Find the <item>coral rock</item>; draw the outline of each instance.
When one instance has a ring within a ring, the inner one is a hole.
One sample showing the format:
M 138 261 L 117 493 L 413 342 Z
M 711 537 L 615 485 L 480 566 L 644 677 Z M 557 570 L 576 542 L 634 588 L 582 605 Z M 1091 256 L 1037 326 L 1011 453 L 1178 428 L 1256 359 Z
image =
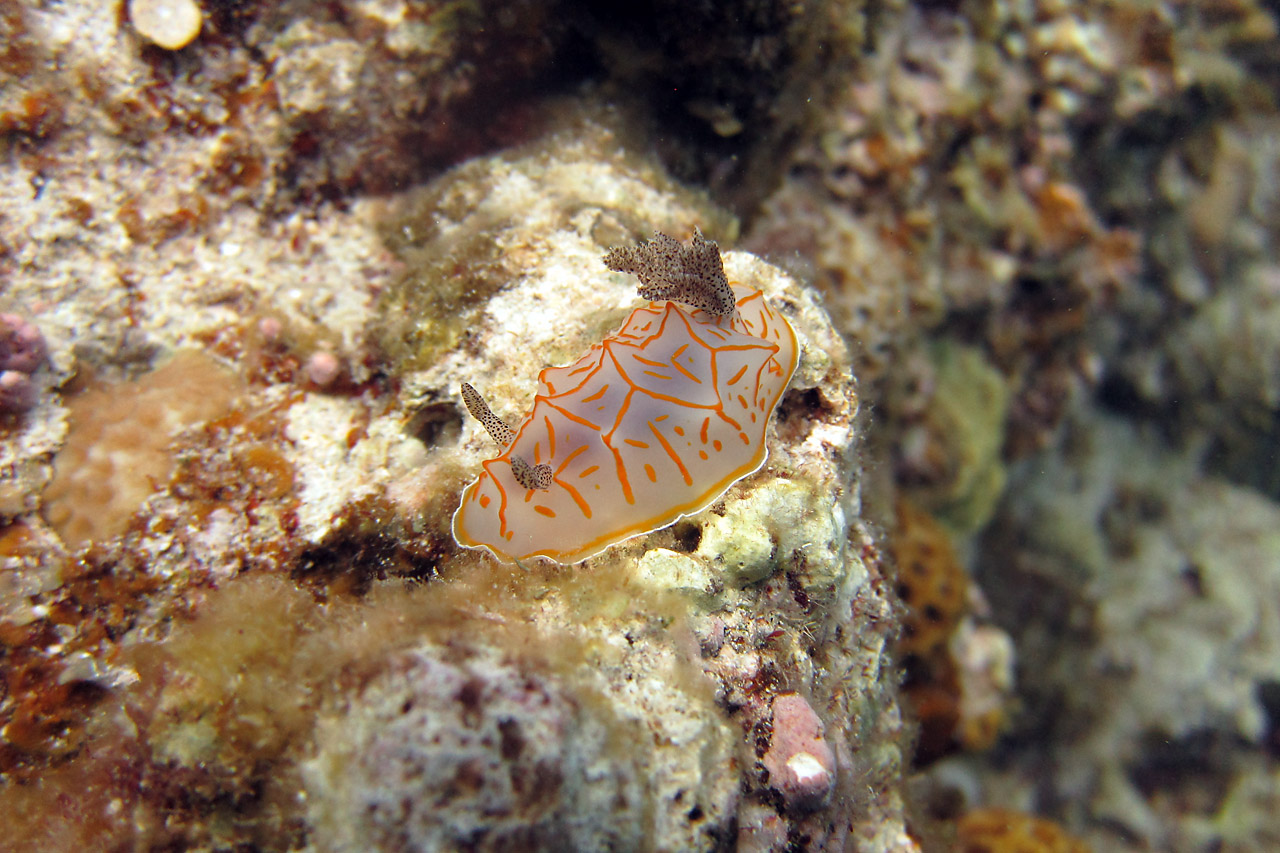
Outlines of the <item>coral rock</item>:
M 456 662 L 457 651 L 426 646 L 402 656 L 385 676 L 368 685 L 346 714 L 321 721 L 318 754 L 303 770 L 320 851 L 481 850 L 550 850 L 558 843 L 571 850 L 634 849 L 642 844 L 641 780 L 625 750 L 610 751 L 612 725 L 602 707 L 588 708 L 565 684 L 551 674 L 483 652 Z M 609 822 L 597 817 L 609 812 Z

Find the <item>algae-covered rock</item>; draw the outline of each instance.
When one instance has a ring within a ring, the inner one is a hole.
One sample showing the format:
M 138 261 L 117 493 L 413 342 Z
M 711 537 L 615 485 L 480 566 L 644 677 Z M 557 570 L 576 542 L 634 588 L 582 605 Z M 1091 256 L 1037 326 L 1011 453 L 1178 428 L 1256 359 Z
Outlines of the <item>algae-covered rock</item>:
M 763 580 L 781 567 L 793 566 L 802 558 L 807 569 L 805 583 L 814 593 L 846 576 L 842 558 L 846 544 L 846 527 L 843 508 L 822 499 L 823 490 L 801 480 L 776 479 L 740 497 L 736 496 L 726 501 L 724 515 L 711 515 L 704 527 L 698 554 L 714 566 L 721 567 L 736 582 L 745 583 Z
M 403 654 L 389 663 L 387 672 L 351 697 L 341 713 L 321 718 L 317 734 L 318 756 L 303 766 L 318 851 L 475 849 L 479 850 L 548 849 L 560 843 L 573 850 L 635 849 L 646 836 L 642 741 L 621 729 L 601 701 L 584 701 L 563 678 L 500 659 L 493 652 L 467 654 L 427 645 Z
M 10 231 L 29 231 L 14 287 L 43 306 L 58 382 L 70 374 L 71 344 L 89 385 L 138 374 L 180 344 L 210 348 L 236 370 L 237 400 L 186 419 L 177 433 L 142 427 L 138 447 L 163 447 L 166 460 L 108 531 L 87 530 L 81 559 L 65 559 L 53 533 L 24 524 L 4 528 L 7 662 L 21 676 L 0 706 L 0 770 L 28 781 L 0 787 L 0 801 L 25 837 L 46 833 L 79 850 L 102 824 L 118 847 L 380 850 L 455 848 L 726 850 L 760 837 L 806 839 L 812 849 L 911 849 L 900 790 L 904 735 L 885 649 L 895 622 L 875 541 L 861 518 L 856 386 L 848 351 L 816 294 L 762 258 L 732 249 L 737 220 L 627 146 L 615 115 L 590 105 L 560 117 L 558 131 L 537 142 L 468 163 L 402 195 L 261 216 L 275 177 L 249 188 L 166 213 L 175 188 L 199 187 L 206 159 L 158 148 L 139 199 L 116 198 L 129 177 L 118 156 L 60 166 L 64 179 L 93 171 L 91 203 L 71 204 L 72 181 L 50 181 L 35 207 L 4 201 Z M 795 330 L 800 361 L 777 409 L 762 416 L 768 460 L 701 512 L 639 535 L 580 564 L 508 566 L 454 544 L 449 523 L 463 485 L 496 450 L 458 398 L 461 382 L 475 383 L 508 424 L 529 408 L 540 369 L 579 357 L 640 304 L 634 278 L 605 268 L 604 253 L 662 232 L 683 240 L 698 229 L 721 244 L 728 280 L 758 290 Z M 409 20 L 374 25 L 363 19 L 422 4 L 361 5 L 358 20 L 342 20 L 340 3 L 308 15 L 259 9 L 241 32 L 262 46 L 279 86 L 244 108 L 277 116 L 263 138 L 354 126 L 388 106 L 359 97 L 370 74 L 430 49 L 430 33 Z M 335 138 L 296 153 L 297 188 L 378 186 L 400 166 L 333 159 Z M 821 731 L 821 783 L 800 790 L 763 756 L 798 753 L 778 697 L 804 697 L 807 730 Z M 198 62 L 231 19 L 210 13 L 207 34 L 165 61 Z M 34 228 L 56 203 L 104 227 L 45 230 Z M 367 129 L 345 153 L 358 158 L 372 140 L 399 138 L 409 118 Z M 63 410 L 51 400 L 26 416 L 58 427 Z M 84 134 L 51 140 L 46 153 L 74 153 Z M 56 808 L 71 795 L 85 805 L 74 819 Z M 8 176 L 30 196 L 31 173 Z M 207 147 L 220 152 L 234 141 L 218 135 Z M 86 454 L 112 450 L 91 438 Z

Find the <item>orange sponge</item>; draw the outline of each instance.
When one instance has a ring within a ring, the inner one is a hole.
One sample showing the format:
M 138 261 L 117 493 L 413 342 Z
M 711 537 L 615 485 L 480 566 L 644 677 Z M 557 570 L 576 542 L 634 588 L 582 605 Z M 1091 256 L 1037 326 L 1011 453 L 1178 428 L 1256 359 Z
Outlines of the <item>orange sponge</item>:
M 890 542 L 890 548 L 898 569 L 898 594 L 909 610 L 904 620 L 901 649 L 906 654 L 928 659 L 940 652 L 964 615 L 967 604 L 968 577 L 955 555 L 947 533 L 932 517 L 900 499 L 896 507 L 897 528 Z
M 973 811 L 963 816 L 957 824 L 957 841 L 956 850 L 960 853 L 1091 853 L 1088 845 L 1069 834 L 1054 822 L 1022 813 L 996 808 L 986 808 Z

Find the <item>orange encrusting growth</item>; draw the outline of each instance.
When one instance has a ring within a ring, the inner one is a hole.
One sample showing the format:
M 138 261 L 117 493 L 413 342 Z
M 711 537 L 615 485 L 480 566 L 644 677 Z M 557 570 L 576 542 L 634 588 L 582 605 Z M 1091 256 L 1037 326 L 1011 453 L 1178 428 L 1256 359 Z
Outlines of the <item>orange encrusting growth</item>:
M 983 808 L 968 813 L 958 820 L 955 850 L 961 853 L 1090 853 L 1089 845 L 1069 834 L 1056 823 L 1031 815 L 998 808 Z
M 454 539 L 466 547 L 486 547 L 502 560 L 543 557 L 564 563 L 581 561 L 620 541 L 664 526 L 711 504 L 734 482 L 759 468 L 766 458 L 766 426 L 795 369 L 799 350 L 794 330 L 757 290 L 735 285 L 736 313 L 722 318 L 672 302 L 652 303 L 633 312 L 620 329 L 570 365 L 543 369 L 533 409 L 516 430 L 515 440 L 497 457 L 483 463 L 484 472 L 465 489 L 453 522 Z M 547 491 L 526 489 L 516 482 L 509 459 L 514 454 L 552 466 L 553 478 Z

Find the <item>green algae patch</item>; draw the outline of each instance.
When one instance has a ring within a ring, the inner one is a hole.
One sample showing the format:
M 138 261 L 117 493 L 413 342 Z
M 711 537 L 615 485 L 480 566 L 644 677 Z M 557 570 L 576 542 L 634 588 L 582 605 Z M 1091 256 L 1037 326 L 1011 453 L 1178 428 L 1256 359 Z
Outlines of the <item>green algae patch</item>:
M 980 349 L 945 340 L 931 346 L 929 352 L 935 371 L 935 391 L 926 416 L 929 431 L 941 444 L 945 454 L 946 476 L 926 490 L 912 494 L 947 526 L 959 533 L 969 533 L 981 528 L 991 517 L 1004 490 L 1007 474 L 1002 455 L 1010 397 L 1007 380 L 985 357 Z

